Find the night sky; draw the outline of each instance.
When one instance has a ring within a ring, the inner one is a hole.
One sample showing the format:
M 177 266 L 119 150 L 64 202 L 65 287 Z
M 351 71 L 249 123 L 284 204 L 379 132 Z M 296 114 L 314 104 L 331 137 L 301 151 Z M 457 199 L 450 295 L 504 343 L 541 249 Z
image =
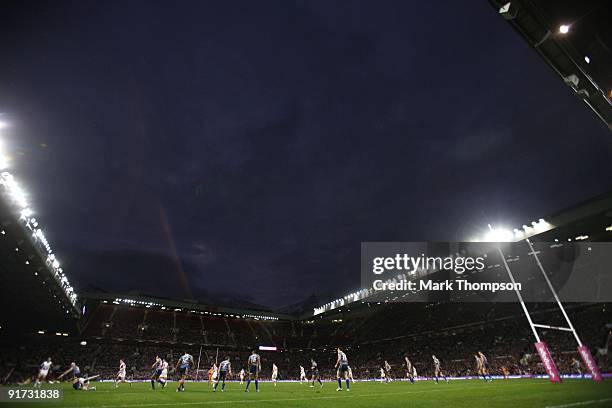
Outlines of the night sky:
M 29 198 L 71 281 L 81 290 L 90 285 L 122 293 L 135 290 L 152 295 L 209 300 L 232 297 L 276 308 L 298 302 L 314 293 L 323 298 L 359 288 L 359 254 L 361 241 L 460 240 L 470 238 L 489 222 L 513 227 L 547 215 L 612 188 L 612 138 L 601 123 L 486 1 L 461 2 L 351 1 L 244 1 L 121 2 L 117 1 L 7 2 L 0 14 L 0 111 L 10 127 L 2 132 L 3 147 L 12 155 L 11 170 L 28 189 Z

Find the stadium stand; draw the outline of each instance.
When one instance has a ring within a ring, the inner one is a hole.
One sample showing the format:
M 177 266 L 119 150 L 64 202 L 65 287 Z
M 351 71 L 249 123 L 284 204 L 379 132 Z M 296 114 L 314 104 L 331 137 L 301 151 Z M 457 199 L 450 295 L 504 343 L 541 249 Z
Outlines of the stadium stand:
M 167 333 L 142 331 L 143 335 L 138 336 L 144 310 L 137 311 L 135 306 L 118 305 L 111 322 L 113 328 L 100 336 L 99 316 L 107 316 L 108 305 L 101 303 L 82 336 L 66 338 L 51 334 L 24 336 L 17 355 L 12 345 L 3 344 L 0 353 L 0 378 L 7 378 L 7 382 L 21 382 L 34 374 L 40 362 L 50 354 L 58 365 L 55 371 L 67 366 L 72 361 L 77 361 L 88 371 L 110 378 L 115 374 L 119 358 L 126 359 L 132 378 L 146 379 L 150 374 L 150 366 L 156 355 L 165 356 L 172 365 L 185 350 L 198 358 L 202 346 L 200 369 L 206 371 L 220 354 L 229 354 L 234 361 L 234 367 L 243 367 L 250 349 L 258 344 L 250 327 L 255 323 L 287 346 L 278 352 L 262 352 L 263 376 L 269 376 L 271 362 L 278 364 L 282 379 L 297 379 L 299 364 L 306 366 L 311 357 L 317 359 L 325 377 L 333 378 L 335 358 L 334 348 L 340 346 L 347 350 L 355 377 L 367 379 L 376 377 L 384 360 L 390 361 L 395 376 L 404 378 L 403 357 L 409 355 L 420 375 L 431 376 L 431 353 L 439 356 L 447 373 L 454 376 L 473 374 L 473 354 L 482 350 L 488 355 L 493 373 L 500 374 L 503 366 L 513 374 L 543 374 L 543 368 L 533 350 L 533 340 L 516 304 L 498 304 L 484 308 L 479 304 L 458 305 L 394 304 L 382 305 L 374 309 L 364 304 L 347 311 L 337 311 L 312 323 L 295 321 L 267 322 L 209 317 L 189 312 L 160 312 L 148 313 L 158 322 L 171 320 L 168 316 L 175 316 L 178 341 Z M 577 304 L 568 306 L 568 310 L 586 344 L 590 345 L 603 371 L 609 370 L 607 353 L 612 317 L 610 304 Z M 577 356 L 575 345 L 568 333 L 543 332 L 561 372 L 572 373 L 571 358 Z M 555 316 L 547 304 L 533 304 L 534 315 L 554 321 Z M 204 344 L 202 334 L 197 329 L 200 323 L 209 328 L 219 345 Z M 337 334 L 330 336 L 317 335 L 326 330 Z M 365 320 L 361 308 L 367 309 L 370 316 Z M 226 327 L 230 327 L 234 337 L 227 335 Z M 84 347 L 79 344 L 84 340 L 88 343 Z M 358 326 L 358 336 L 352 331 Z M 245 344 L 235 340 L 244 338 Z

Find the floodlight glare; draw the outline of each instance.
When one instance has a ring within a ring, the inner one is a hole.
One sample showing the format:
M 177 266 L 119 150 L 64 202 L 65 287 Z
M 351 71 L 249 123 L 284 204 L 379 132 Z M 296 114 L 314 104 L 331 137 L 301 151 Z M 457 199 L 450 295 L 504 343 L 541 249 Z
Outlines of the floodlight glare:
M 566 24 L 564 24 L 559 27 L 559 32 L 562 34 L 567 34 L 569 32 L 570 26 Z
M 514 234 L 510 230 L 503 228 L 494 228 L 489 225 L 489 230 L 484 236 L 482 240 L 484 242 L 510 242 L 514 241 Z

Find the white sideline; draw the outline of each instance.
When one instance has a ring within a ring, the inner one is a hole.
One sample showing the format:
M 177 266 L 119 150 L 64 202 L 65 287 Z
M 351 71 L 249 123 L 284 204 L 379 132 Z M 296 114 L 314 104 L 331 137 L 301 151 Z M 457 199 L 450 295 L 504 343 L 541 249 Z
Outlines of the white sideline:
M 579 406 L 595 404 L 611 401 L 612 401 L 612 398 L 606 398 L 608 399 L 593 400 L 571 403 L 567 404 L 550 406 L 546 406 L 545 408 L 563 408 Z

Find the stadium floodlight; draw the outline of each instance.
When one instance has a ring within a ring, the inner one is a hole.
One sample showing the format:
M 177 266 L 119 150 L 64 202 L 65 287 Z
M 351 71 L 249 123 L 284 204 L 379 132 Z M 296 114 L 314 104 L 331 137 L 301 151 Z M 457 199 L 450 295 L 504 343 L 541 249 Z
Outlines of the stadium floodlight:
M 518 13 L 518 9 L 514 6 L 512 2 L 509 2 L 505 4 L 499 9 L 499 13 L 504 19 L 508 20 L 512 20 L 515 19 Z
M 585 56 L 584 59 L 587 64 L 591 64 L 589 63 L 591 62 L 589 57 L 587 56 Z
M 503 228 L 494 228 L 489 225 L 489 230 L 483 238 L 483 242 L 510 242 L 514 241 L 514 234 L 510 230 Z
M 563 34 L 567 34 L 568 33 L 570 29 L 570 25 L 566 24 L 563 24 L 559 26 L 559 33 Z

